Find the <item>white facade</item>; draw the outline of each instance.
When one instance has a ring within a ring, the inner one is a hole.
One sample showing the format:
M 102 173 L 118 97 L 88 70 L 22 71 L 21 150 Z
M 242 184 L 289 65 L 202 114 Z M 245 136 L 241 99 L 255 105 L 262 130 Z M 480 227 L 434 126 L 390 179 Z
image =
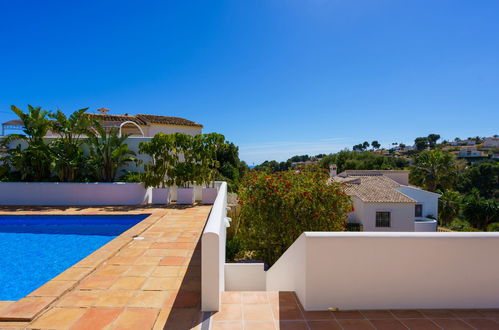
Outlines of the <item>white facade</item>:
M 499 138 L 497 137 L 486 137 L 485 139 L 484 137 L 483 147 L 488 148 L 494 148 L 499 147 Z
M 411 232 L 415 231 L 415 224 L 414 226 L 415 219 L 414 215 L 415 209 L 415 203 L 367 203 L 362 201 L 354 196 L 353 198 L 354 202 L 354 212 L 349 215 L 349 222 L 361 223 L 364 231 L 384 231 L 407 232 Z M 376 227 L 376 212 L 390 212 L 390 227 Z

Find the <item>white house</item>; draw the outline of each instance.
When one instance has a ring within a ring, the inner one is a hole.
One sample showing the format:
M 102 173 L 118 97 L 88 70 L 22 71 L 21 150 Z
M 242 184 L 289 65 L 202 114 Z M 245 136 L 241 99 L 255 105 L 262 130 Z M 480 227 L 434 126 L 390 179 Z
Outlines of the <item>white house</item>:
M 425 231 L 437 231 L 438 199 L 441 195 L 409 185 L 408 180 L 409 171 L 397 170 L 348 170 L 336 175 L 336 165 L 331 166 L 331 181 L 344 184 L 346 193 L 352 197 L 354 210 L 349 216 L 348 222 L 361 224 L 364 231 L 398 231 L 402 232 Z
M 499 137 L 485 137 L 483 143 L 483 147 L 486 148 L 495 148 L 499 147 Z

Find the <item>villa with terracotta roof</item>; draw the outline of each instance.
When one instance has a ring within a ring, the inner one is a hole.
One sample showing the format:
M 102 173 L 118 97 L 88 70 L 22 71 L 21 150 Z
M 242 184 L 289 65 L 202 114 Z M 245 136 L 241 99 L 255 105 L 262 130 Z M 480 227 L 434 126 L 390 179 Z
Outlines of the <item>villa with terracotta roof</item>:
M 409 185 L 408 180 L 409 171 L 397 170 L 349 170 L 336 174 L 336 165 L 331 166 L 331 181 L 344 184 L 346 193 L 353 198 L 354 210 L 349 216 L 348 222 L 361 224 L 364 231 L 402 231 L 406 232 L 419 231 L 436 231 L 437 225 L 436 218 L 438 214 L 438 199 L 441 195 Z
M 139 137 L 152 138 L 158 133 L 185 133 L 191 135 L 201 134 L 203 125 L 190 120 L 178 117 L 158 115 L 140 114 L 135 115 L 123 114 L 109 114 L 109 109 L 101 108 L 98 113 L 87 113 L 89 117 L 100 121 L 105 128 L 115 128 L 120 130 L 121 134 L 128 134 L 132 137 Z M 22 120 L 11 120 L 2 124 L 2 136 L 5 136 L 7 130 L 21 130 L 23 126 Z M 47 138 L 53 137 L 53 133 L 49 131 Z

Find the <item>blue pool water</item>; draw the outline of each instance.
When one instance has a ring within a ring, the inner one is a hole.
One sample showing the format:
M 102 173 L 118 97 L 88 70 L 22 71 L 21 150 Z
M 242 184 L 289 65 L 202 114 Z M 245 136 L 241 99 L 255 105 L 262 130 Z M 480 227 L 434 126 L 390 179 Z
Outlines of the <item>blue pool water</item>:
M 23 216 L 0 215 L 0 300 L 18 300 L 28 294 L 122 233 L 147 217 L 148 215 L 77 216 L 55 216 L 51 215 Z

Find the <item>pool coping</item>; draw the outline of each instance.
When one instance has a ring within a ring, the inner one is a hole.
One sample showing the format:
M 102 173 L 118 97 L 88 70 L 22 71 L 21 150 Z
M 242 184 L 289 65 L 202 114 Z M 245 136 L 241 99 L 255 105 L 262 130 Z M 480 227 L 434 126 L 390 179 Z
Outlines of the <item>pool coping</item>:
M 105 262 L 117 254 L 121 249 L 146 230 L 164 215 L 165 209 L 153 209 L 148 212 L 148 210 L 140 207 L 134 210 L 106 210 L 106 214 L 94 212 L 76 214 L 72 212 L 72 215 L 131 215 L 148 214 L 150 215 L 112 240 L 90 254 L 58 275 L 48 281 L 24 297 L 16 301 L 8 302 L 0 301 L 0 303 L 4 303 L 0 309 L 0 321 L 23 322 L 27 322 L 31 321 L 53 304 L 63 295 L 74 288 L 97 268 Z M 46 216 L 47 214 L 43 209 L 26 211 L 22 214 L 28 213 L 35 215 L 44 212 Z M 8 211 L 0 210 L 0 215 L 20 215 L 15 211 Z M 48 215 L 70 215 L 63 210 L 59 210 L 49 214 Z

